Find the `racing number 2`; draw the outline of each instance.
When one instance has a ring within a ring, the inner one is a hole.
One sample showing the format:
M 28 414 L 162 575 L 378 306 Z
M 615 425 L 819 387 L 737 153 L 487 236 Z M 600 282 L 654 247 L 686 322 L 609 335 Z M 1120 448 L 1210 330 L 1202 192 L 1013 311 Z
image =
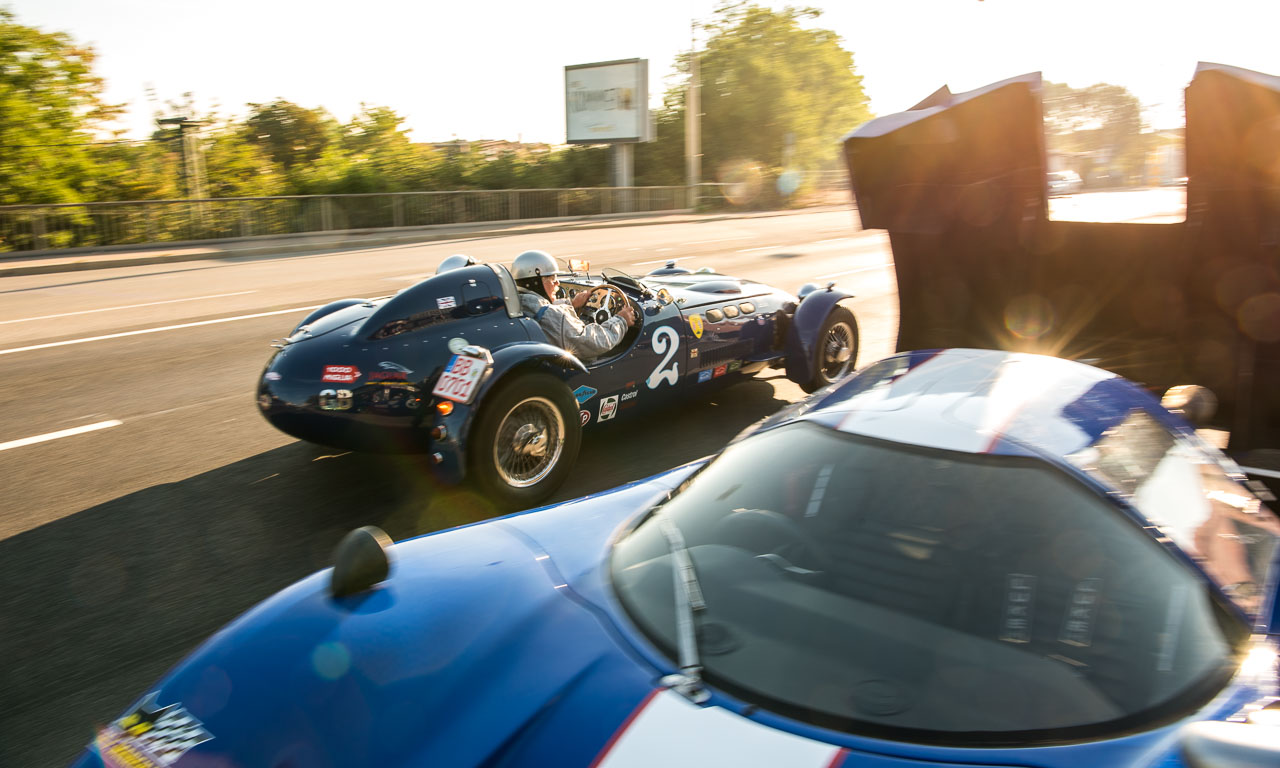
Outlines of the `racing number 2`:
M 663 354 L 663 358 L 651 373 L 646 381 L 648 388 L 653 389 L 664 383 L 674 385 L 678 382 L 679 364 L 674 359 L 679 346 L 680 336 L 671 326 L 661 326 L 654 332 L 653 345 L 655 352 Z

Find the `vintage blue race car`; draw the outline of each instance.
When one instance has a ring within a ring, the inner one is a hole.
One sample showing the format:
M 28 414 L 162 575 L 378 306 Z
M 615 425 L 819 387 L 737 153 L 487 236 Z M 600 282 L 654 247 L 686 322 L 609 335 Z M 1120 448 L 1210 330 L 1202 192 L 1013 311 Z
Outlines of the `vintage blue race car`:
M 412 766 L 1043 766 L 1280 765 L 1277 688 L 1277 517 L 1253 495 L 1239 469 L 1143 389 L 1096 367 L 1049 357 L 984 350 L 908 352 L 876 363 L 750 428 L 714 457 L 593 497 L 392 544 L 374 528 L 355 532 L 340 545 L 335 568 L 296 583 L 214 636 L 99 733 L 77 766 L 377 767 Z
M 825 290 L 809 284 L 797 296 L 756 282 L 676 267 L 673 263 L 639 279 L 607 267 L 595 278 L 582 271 L 563 275 L 563 290 L 593 292 L 581 313 L 587 322 L 604 322 L 629 301 L 639 320 L 615 349 L 596 360 L 580 360 L 548 342 L 537 322 L 521 313 L 515 281 L 503 264 L 475 264 L 442 272 L 388 298 L 337 301 L 312 312 L 282 342 L 263 373 L 257 392 L 260 410 L 276 428 L 301 439 L 346 449 L 427 452 L 438 477 L 450 482 L 473 478 L 491 498 L 514 509 L 531 506 L 556 490 L 575 460 L 582 431 L 616 418 L 644 412 L 771 367 L 785 367 L 788 376 L 810 392 L 848 372 L 856 362 L 859 341 L 856 319 L 843 303 L 852 297 L 827 285 Z

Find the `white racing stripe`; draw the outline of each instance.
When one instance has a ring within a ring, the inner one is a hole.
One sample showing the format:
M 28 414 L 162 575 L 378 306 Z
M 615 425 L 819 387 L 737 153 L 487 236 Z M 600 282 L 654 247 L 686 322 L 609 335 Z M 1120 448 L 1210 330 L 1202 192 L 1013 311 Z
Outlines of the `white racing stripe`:
M 161 332 L 230 322 L 291 313 L 307 312 L 324 305 L 312 305 L 275 311 L 167 326 L 56 342 L 0 350 L 0 355 L 4 355 L 50 348 Z
M 122 425 L 120 420 L 110 420 L 31 437 L 0 443 L 0 451 L 16 448 L 99 430 Z
M 213 295 L 151 302 L 131 305 L 118 306 L 41 316 L 0 321 L 0 325 L 73 316 L 128 309 L 132 309 L 159 305 L 227 297 L 257 293 L 251 290 Z
M 846 753 L 842 748 L 765 726 L 717 707 L 699 707 L 675 692 L 664 691 L 647 699 L 618 732 L 592 764 L 594 768 L 621 768 L 661 766 L 665 768 L 705 768 L 709 766 L 757 765 L 796 768 L 828 768 Z

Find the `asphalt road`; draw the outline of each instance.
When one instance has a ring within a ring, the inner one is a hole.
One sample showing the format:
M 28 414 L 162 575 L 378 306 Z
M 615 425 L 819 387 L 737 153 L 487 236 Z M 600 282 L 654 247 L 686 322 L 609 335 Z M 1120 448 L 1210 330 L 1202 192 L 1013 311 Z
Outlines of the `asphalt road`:
M 66 765 L 100 725 L 130 705 L 148 684 L 221 625 L 280 588 L 330 563 L 332 548 L 347 530 L 367 523 L 382 526 L 396 540 L 490 517 L 496 511 L 471 491 L 435 487 L 420 456 L 380 457 L 337 452 L 301 443 L 273 430 L 257 413 L 252 395 L 273 338 L 281 336 L 311 307 L 342 297 L 387 295 L 432 273 L 439 260 L 456 251 L 503 264 L 530 247 L 640 274 L 670 259 L 796 290 L 806 281 L 833 282 L 858 295 L 854 308 L 862 328 L 863 362 L 892 352 L 897 305 L 886 235 L 857 230 L 856 214 L 847 209 L 550 233 L 236 260 L 190 262 L 0 279 L 0 478 L 0 691 L 0 766 Z M 586 438 L 574 473 L 553 500 L 573 498 L 658 472 L 715 451 L 741 429 L 804 394 L 776 371 L 641 423 L 618 422 Z
M 304 444 L 275 431 L 258 415 L 252 396 L 273 339 L 286 333 L 309 308 L 343 297 L 387 295 L 432 273 L 439 260 L 456 251 L 503 264 L 530 247 L 640 274 L 670 259 L 795 290 L 807 281 L 832 282 L 857 295 L 854 305 L 862 336 L 861 365 L 893 352 L 898 308 L 888 240 L 883 232 L 860 232 L 854 211 L 842 209 L 536 234 L 517 233 L 435 243 L 139 266 L 0 279 L 0 631 L 0 766 L 66 766 L 102 725 L 138 698 L 150 683 L 211 633 L 255 603 L 311 572 L 327 566 L 335 543 L 352 527 L 379 524 L 396 540 L 489 517 L 495 512 L 482 497 L 432 484 L 421 457 L 382 457 L 336 452 Z M 584 438 L 580 460 L 553 502 L 592 493 L 713 453 L 742 428 L 803 396 L 799 388 L 775 371 L 640 423 L 621 419 Z M 1078 195 L 1050 202 L 1071 217 L 1158 221 L 1181 201 L 1181 191 L 1153 190 L 1145 198 Z

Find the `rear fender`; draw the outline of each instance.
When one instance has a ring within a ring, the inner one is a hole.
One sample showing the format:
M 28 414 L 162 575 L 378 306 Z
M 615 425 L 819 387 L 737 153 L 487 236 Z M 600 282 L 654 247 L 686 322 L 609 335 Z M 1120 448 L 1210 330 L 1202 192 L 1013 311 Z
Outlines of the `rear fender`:
M 489 393 L 512 377 L 531 372 L 545 372 L 566 381 L 575 375 L 587 372 L 587 368 L 576 356 L 556 346 L 541 342 L 523 342 L 492 350 L 493 366 L 490 373 L 481 384 L 471 405 L 458 405 L 448 417 L 436 416 L 433 425 L 443 425 L 448 429 L 456 455 L 447 457 L 451 476 L 460 480 L 465 474 L 465 455 L 466 441 L 479 411 Z
M 843 301 L 852 299 L 853 295 L 829 287 L 824 290 L 817 290 L 810 293 L 800 301 L 788 331 L 785 349 L 787 378 L 797 383 L 811 380 L 813 376 L 813 356 L 818 334 L 829 313 Z

